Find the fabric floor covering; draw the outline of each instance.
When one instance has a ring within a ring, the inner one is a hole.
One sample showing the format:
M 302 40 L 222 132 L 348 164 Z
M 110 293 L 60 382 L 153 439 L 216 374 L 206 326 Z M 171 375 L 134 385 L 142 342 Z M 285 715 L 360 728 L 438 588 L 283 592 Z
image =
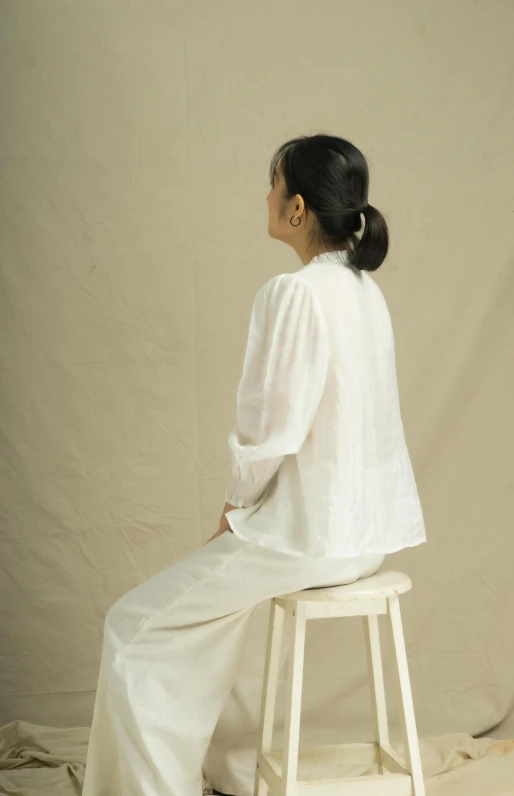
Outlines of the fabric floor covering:
M 74 796 L 81 793 L 89 732 L 87 726 L 66 729 L 41 726 L 24 721 L 15 721 L 0 728 L 0 793 L 9 796 Z M 498 740 L 488 737 L 476 738 L 464 733 L 451 733 L 443 735 L 419 739 L 427 796 L 514 796 L 514 740 Z M 362 766 L 331 769 L 330 776 L 349 776 L 375 773 Z M 204 780 L 204 796 L 217 789 L 230 794 L 222 786 L 228 783 L 209 783 Z M 247 792 L 234 794 L 234 796 L 252 796 L 253 775 L 249 771 Z M 392 746 L 401 754 L 402 746 L 393 742 Z M 326 770 L 321 776 L 329 776 Z

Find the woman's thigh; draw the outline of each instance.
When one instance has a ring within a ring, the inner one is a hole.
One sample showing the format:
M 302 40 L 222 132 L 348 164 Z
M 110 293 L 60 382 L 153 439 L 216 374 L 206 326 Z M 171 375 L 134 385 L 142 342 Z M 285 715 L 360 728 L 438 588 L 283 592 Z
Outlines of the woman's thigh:
M 111 640 L 118 649 L 133 639 L 143 628 L 175 627 L 196 622 L 203 622 L 251 607 L 261 601 L 293 591 L 338 583 L 348 583 L 375 571 L 381 563 L 379 556 L 363 556 L 356 558 L 310 558 L 281 552 L 248 542 L 227 531 L 136 587 L 116 601 L 107 613 L 106 621 L 111 631 Z

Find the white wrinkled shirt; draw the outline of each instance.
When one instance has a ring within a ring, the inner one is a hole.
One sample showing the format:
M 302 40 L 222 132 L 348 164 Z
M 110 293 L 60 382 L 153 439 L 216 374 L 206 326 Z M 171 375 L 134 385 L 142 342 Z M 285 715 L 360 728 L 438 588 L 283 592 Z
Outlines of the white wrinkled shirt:
M 239 507 L 225 514 L 233 533 L 247 541 L 293 554 L 318 556 L 352 556 L 368 553 L 390 553 L 426 542 L 424 520 L 401 419 L 391 319 L 383 293 L 369 274 L 350 265 L 345 251 L 332 251 L 317 256 L 296 272 L 276 275 L 258 290 L 253 304 L 242 376 L 237 390 L 236 425 L 228 435 L 233 477 L 224 500 Z

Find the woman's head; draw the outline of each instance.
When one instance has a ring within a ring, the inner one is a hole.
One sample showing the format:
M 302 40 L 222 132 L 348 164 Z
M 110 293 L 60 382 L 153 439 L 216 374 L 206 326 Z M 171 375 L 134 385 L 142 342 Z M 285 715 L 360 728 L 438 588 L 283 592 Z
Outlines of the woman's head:
M 316 255 L 324 251 L 349 250 L 351 263 L 360 270 L 375 271 L 385 259 L 388 249 L 388 229 L 382 214 L 368 203 L 369 172 L 364 155 L 353 145 L 344 139 L 322 134 L 291 139 L 280 146 L 273 156 L 270 167 L 271 189 L 267 198 L 269 209 L 269 235 L 292 245 L 307 263 Z M 358 237 L 364 219 L 364 232 Z

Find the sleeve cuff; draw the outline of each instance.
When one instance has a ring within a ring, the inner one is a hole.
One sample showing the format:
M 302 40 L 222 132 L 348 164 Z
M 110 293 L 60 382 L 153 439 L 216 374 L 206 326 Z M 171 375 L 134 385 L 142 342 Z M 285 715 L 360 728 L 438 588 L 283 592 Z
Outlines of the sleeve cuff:
M 251 485 L 241 483 L 241 482 L 234 479 L 229 485 L 225 493 L 225 501 L 236 507 L 245 508 L 255 505 L 260 499 L 264 491 L 261 487 L 256 488 Z

